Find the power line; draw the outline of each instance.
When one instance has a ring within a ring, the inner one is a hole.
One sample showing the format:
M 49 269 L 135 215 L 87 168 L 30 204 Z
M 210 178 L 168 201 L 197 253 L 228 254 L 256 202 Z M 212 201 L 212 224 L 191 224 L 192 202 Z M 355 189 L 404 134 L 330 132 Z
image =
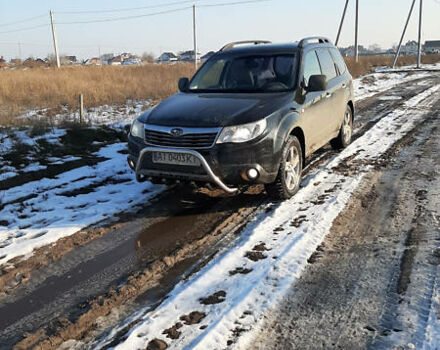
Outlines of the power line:
M 86 21 L 61 22 L 57 22 L 57 24 L 64 24 L 62 25 L 71 24 L 78 24 L 97 23 L 108 22 L 124 20 L 133 19 L 137 18 L 154 16 L 164 14 L 182 11 L 192 8 L 193 7 L 185 7 L 176 9 L 168 10 L 158 12 L 139 15 L 131 16 L 119 17 L 103 19 L 90 20 Z
M 67 11 L 54 11 L 55 14 L 84 14 L 103 13 L 120 12 L 137 10 L 146 9 L 166 7 L 170 6 L 186 4 L 187 3 L 192 3 L 200 1 L 208 1 L 206 0 L 184 0 L 182 1 L 176 1 L 158 5 L 152 5 L 139 7 L 125 8 L 116 9 L 96 10 L 89 10 Z
M 200 5 L 197 7 L 215 7 L 228 6 L 244 4 L 253 3 L 265 2 L 274 1 L 272 0 L 247 0 L 243 1 L 240 1 L 225 3 L 210 4 L 204 5 Z
M 38 25 L 31 27 L 22 28 L 14 30 L 4 31 L 0 32 L 0 34 L 4 34 L 9 33 L 23 31 L 30 30 L 43 27 L 48 27 L 51 25 L 47 24 L 40 24 L 42 25 Z
M 41 14 L 43 15 L 40 15 L 24 19 L 12 22 L 1 24 L 0 23 L 0 27 L 8 26 L 17 24 L 30 21 L 47 16 L 46 14 Z
M 187 6 L 179 8 L 175 9 L 171 9 L 157 12 L 131 16 L 117 17 L 111 18 L 79 21 L 65 22 L 57 22 L 57 24 L 67 25 L 74 24 L 78 24 L 99 23 L 126 20 L 159 15 L 177 12 L 183 11 L 192 8 L 192 6 Z M 236 5 L 254 3 L 272 1 L 274 0 L 246 0 L 244 1 L 239 1 L 224 3 L 220 3 L 205 5 L 200 5 L 197 7 L 215 7 Z

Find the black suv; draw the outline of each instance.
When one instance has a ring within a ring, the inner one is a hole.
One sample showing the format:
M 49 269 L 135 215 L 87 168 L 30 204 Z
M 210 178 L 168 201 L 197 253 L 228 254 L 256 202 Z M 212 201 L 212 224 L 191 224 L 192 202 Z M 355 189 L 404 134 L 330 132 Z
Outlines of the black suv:
M 265 41 L 248 41 L 228 44 L 206 61 L 191 79 L 181 78 L 178 85 L 180 92 L 168 98 L 154 108 L 143 113 L 132 125 L 129 137 L 129 150 L 128 163 L 135 172 L 138 181 L 166 182 L 170 180 L 191 181 L 201 184 L 214 183 L 227 192 L 234 193 L 240 184 L 264 183 L 268 193 L 277 198 L 289 198 L 298 190 L 305 161 L 309 155 L 329 142 L 336 148 L 343 148 L 351 142 L 354 108 L 352 78 L 338 49 L 327 38 L 314 37 L 304 39 L 297 43 L 275 44 Z

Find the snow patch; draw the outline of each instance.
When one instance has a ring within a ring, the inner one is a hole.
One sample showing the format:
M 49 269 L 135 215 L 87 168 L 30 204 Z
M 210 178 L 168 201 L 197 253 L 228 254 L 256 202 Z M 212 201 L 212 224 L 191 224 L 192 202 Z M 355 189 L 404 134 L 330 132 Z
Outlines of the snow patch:
M 258 330 L 263 312 L 277 303 L 300 275 L 306 265 L 308 259 L 327 234 L 335 218 L 344 208 L 366 172 L 372 168 L 371 163 L 378 159 L 397 141 L 409 132 L 424 116 L 423 105 L 428 106 L 431 102 L 426 99 L 439 90 L 440 85 L 431 88 L 409 100 L 400 108 L 389 114 L 332 160 L 309 176 L 309 182 L 292 199 L 278 204 L 273 212 L 262 214 L 246 227 L 235 244 L 228 250 L 221 253 L 188 281 L 179 283 L 160 306 L 151 312 L 144 311 L 141 318 L 138 314 L 131 319 L 140 318 L 140 323 L 130 331 L 116 349 L 142 349 L 154 338 L 162 339 L 169 344 L 169 349 L 189 348 L 194 349 L 220 349 L 226 347 L 228 340 L 236 341 L 234 347 L 245 349 Z M 194 311 L 199 311 L 207 314 L 198 325 L 184 326 L 178 330 L 182 332 L 179 339 L 171 341 L 161 333 L 177 322 L 181 316 L 186 315 Z M 219 291 L 224 291 L 226 295 L 225 299 L 221 304 L 202 305 L 199 300 Z M 358 164 L 357 175 L 352 175 L 338 171 L 338 166 L 348 163 Z M 246 274 L 230 273 L 238 268 L 251 270 Z M 234 335 L 238 328 L 247 331 L 235 340 Z M 256 261 L 248 258 L 250 252 L 259 257 Z M 105 345 L 106 339 L 98 347 Z

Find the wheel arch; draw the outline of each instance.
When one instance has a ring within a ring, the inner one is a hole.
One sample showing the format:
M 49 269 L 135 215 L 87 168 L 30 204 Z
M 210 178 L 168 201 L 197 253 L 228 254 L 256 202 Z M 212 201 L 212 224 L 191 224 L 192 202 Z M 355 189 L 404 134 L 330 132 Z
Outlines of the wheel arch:
M 298 125 L 291 130 L 290 135 L 293 136 L 297 137 L 300 143 L 302 151 L 302 154 L 303 166 L 305 166 L 306 156 L 306 151 L 305 136 L 303 131 Z
M 351 110 L 352 114 L 352 121 L 354 121 L 355 109 L 354 104 L 352 100 L 349 100 L 348 103 L 347 103 Z

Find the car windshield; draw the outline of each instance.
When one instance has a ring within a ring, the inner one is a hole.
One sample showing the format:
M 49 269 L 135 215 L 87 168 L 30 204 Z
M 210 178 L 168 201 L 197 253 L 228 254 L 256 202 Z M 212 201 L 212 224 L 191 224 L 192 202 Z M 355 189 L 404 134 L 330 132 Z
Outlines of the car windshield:
M 238 57 L 222 56 L 214 57 L 207 62 L 194 76 L 190 83 L 189 90 L 193 92 L 278 92 L 290 90 L 294 87 L 295 79 L 295 54 L 279 54 L 277 55 L 244 56 Z

